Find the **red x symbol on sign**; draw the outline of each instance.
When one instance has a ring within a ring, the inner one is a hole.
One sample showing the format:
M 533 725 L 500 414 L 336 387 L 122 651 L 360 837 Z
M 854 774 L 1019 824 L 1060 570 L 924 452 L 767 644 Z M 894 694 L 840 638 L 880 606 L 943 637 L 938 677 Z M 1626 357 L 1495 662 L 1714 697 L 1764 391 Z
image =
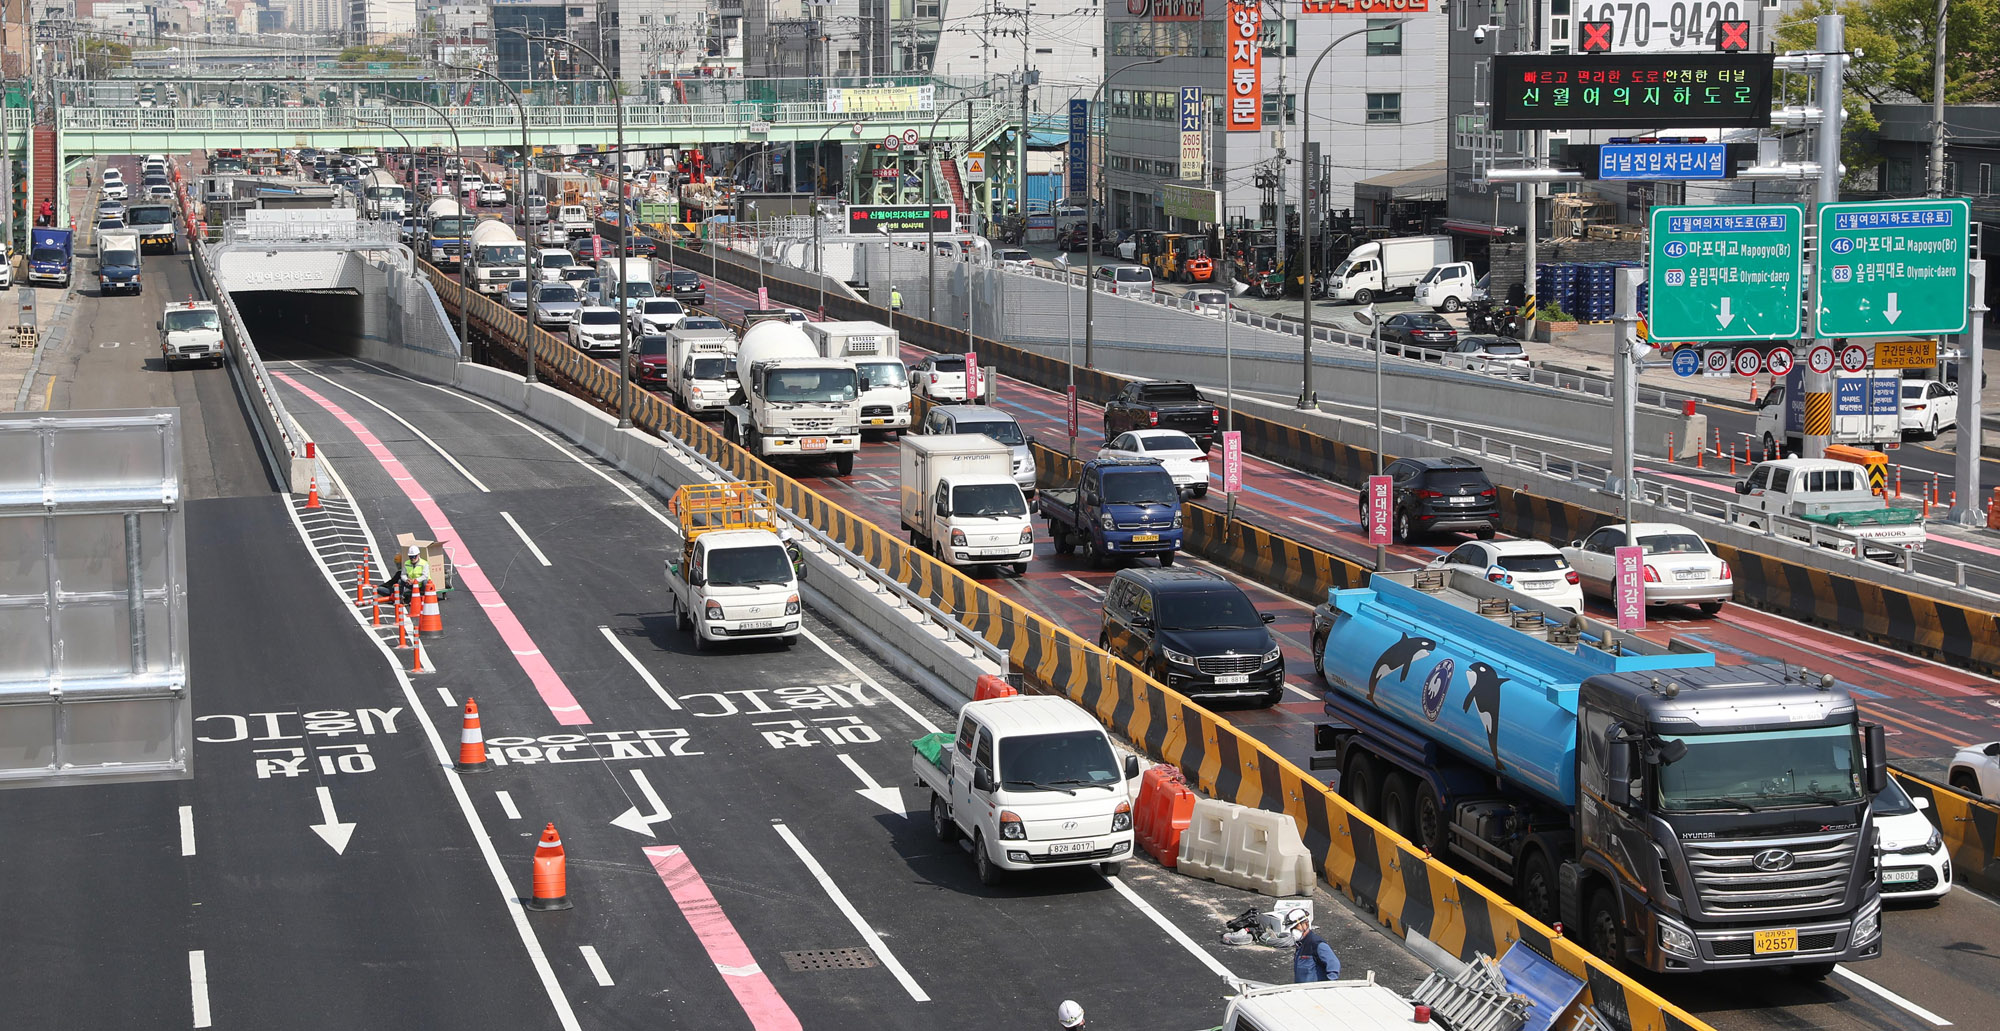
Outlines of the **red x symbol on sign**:
M 1613 21 L 1586 21 L 1579 23 L 1582 34 L 1580 50 L 1586 53 L 1606 53 L 1612 50 Z
M 1717 21 L 1716 50 L 1724 52 L 1740 52 L 1747 51 L 1749 47 L 1748 33 L 1750 22 L 1745 21 Z

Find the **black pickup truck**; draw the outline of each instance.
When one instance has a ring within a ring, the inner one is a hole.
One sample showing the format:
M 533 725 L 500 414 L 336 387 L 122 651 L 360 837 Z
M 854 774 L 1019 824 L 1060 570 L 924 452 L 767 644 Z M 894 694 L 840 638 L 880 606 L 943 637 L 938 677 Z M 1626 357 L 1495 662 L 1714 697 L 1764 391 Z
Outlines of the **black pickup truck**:
M 1202 395 L 1196 386 L 1188 382 L 1160 381 L 1131 383 L 1104 406 L 1104 435 L 1108 439 L 1128 430 L 1171 429 L 1188 433 L 1204 450 L 1212 447 L 1220 430 L 1221 410 Z

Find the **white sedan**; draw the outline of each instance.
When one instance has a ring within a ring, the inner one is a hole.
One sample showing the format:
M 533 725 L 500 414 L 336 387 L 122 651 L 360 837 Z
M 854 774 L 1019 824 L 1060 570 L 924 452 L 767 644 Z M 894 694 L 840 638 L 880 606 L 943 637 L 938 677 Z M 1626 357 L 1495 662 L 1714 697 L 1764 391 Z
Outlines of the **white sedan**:
M 1097 457 L 1107 459 L 1148 459 L 1160 461 L 1178 488 L 1197 497 L 1205 496 L 1209 488 L 1209 455 L 1192 437 L 1183 432 L 1172 430 L 1135 430 L 1120 434 L 1100 449 Z
M 1648 607 L 1679 604 L 1696 604 L 1705 615 L 1715 615 L 1733 595 L 1733 579 L 1729 565 L 1715 554 L 1698 534 L 1683 525 L 1668 523 L 1634 523 L 1632 536 L 1643 551 L 1642 577 L 1645 603 Z M 1627 544 L 1624 524 L 1610 524 L 1561 550 L 1592 593 L 1611 597 L 1616 574 L 1615 550 Z
M 1528 540 L 1469 541 L 1430 563 L 1428 568 L 1464 571 L 1552 605 L 1581 613 L 1584 604 L 1579 574 L 1556 548 L 1543 542 Z
M 1900 430 L 1906 435 L 1925 435 L 1934 440 L 1942 429 L 1955 429 L 1958 406 L 1958 394 L 1949 386 L 1938 381 L 1906 379 L 1901 382 Z

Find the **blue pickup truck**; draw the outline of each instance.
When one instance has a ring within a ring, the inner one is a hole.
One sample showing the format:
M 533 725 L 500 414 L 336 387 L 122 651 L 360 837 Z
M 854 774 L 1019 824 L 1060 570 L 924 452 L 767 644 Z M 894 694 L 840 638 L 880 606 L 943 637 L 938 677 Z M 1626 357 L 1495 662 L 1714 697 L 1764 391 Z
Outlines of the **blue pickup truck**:
M 1147 459 L 1097 459 L 1083 463 L 1073 481 L 1038 493 L 1038 510 L 1048 520 L 1056 554 L 1068 554 L 1081 547 L 1099 568 L 1122 556 L 1157 555 L 1162 565 L 1171 565 L 1183 535 L 1180 495 L 1169 473 L 1158 461 Z

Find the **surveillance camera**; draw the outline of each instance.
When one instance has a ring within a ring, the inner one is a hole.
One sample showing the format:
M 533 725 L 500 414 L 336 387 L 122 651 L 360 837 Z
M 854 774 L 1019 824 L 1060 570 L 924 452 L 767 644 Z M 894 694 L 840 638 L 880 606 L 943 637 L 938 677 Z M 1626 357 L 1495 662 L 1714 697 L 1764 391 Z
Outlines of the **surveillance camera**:
M 1486 30 L 1485 26 L 1479 26 L 1474 29 L 1473 36 L 1474 43 L 1483 43 L 1486 37 Z

